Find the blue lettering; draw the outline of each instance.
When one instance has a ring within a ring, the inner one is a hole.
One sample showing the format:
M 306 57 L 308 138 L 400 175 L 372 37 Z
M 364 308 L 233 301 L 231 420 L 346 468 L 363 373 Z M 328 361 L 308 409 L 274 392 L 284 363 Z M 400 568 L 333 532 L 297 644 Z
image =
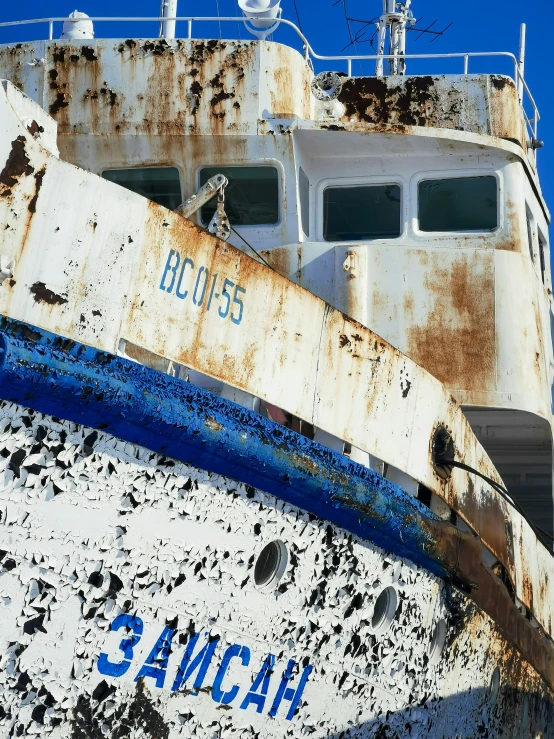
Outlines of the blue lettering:
M 276 657 L 272 654 L 268 654 L 259 673 L 256 677 L 249 691 L 240 706 L 240 709 L 245 710 L 250 703 L 255 703 L 257 707 L 257 712 L 262 713 L 269 688 L 270 679 L 273 672 Z
M 231 320 L 234 324 L 238 325 L 241 323 L 243 310 L 243 304 L 242 300 L 238 297 L 239 293 L 246 293 L 245 289 L 237 285 L 235 291 L 233 302 L 239 306 L 238 312 L 238 316 L 231 315 Z
M 176 691 L 183 686 L 196 669 L 199 669 L 190 694 L 197 695 L 199 690 L 202 686 L 207 671 L 209 667 L 215 650 L 219 641 L 219 637 L 207 643 L 197 655 L 192 659 L 193 652 L 198 640 L 199 635 L 195 634 L 189 640 L 174 682 L 172 687 L 172 691 Z
M 111 631 L 115 632 L 126 627 L 132 631 L 133 635 L 129 638 L 122 640 L 119 645 L 119 649 L 123 654 L 123 660 L 119 663 L 111 662 L 106 653 L 100 653 L 98 661 L 97 668 L 100 673 L 114 677 L 120 677 L 126 673 L 130 667 L 133 656 L 133 649 L 140 640 L 143 632 L 143 623 L 140 618 L 129 614 L 121 614 L 114 619 L 111 625 Z
M 213 683 L 212 696 L 213 700 L 218 703 L 229 704 L 235 699 L 239 691 L 239 686 L 235 685 L 227 692 L 223 692 L 221 685 L 228 669 L 231 661 L 234 657 L 240 658 L 243 666 L 248 666 L 250 659 L 250 651 L 247 647 L 235 644 L 227 648 Z
M 224 281 L 221 297 L 226 297 L 226 305 L 223 311 L 221 307 L 219 307 L 218 312 L 221 318 L 226 318 L 227 314 L 228 315 L 231 299 L 230 295 L 227 291 L 228 288 L 232 288 L 235 284 L 230 280 L 226 278 Z
M 218 276 L 219 275 L 215 274 L 212 279 L 212 283 L 209 296 L 207 307 L 207 311 L 209 311 L 211 306 L 212 298 L 214 295 L 214 290 L 216 282 Z M 215 297 L 219 297 L 218 293 Z
M 202 305 L 205 296 L 209 274 L 207 269 L 202 266 L 199 270 L 197 278 L 193 295 L 193 301 L 195 305 L 200 306 Z M 205 272 L 205 276 L 203 286 L 200 298 L 198 300 L 197 295 L 201 277 Z
M 293 672 L 296 664 L 293 660 L 289 660 L 287 668 L 284 672 L 276 695 L 272 706 L 269 712 L 270 716 L 275 717 L 279 709 L 282 699 L 292 702 L 285 718 L 290 721 L 293 717 L 297 707 L 300 701 L 306 684 L 313 667 L 309 665 L 305 667 L 296 690 L 286 686 L 293 679 Z
M 176 290 L 176 294 L 178 298 L 182 299 L 186 298 L 188 292 L 187 290 L 181 291 L 182 282 L 186 266 L 190 265 L 191 269 L 194 269 L 194 265 L 193 261 L 189 258 L 185 258 L 181 270 Z M 172 285 L 173 287 L 173 280 Z
M 179 253 L 172 249 L 169 253 L 167 261 L 165 267 L 160 285 L 160 290 L 165 290 L 169 293 L 172 292 L 176 277 L 176 273 L 180 263 L 180 257 Z M 173 274 L 169 287 L 165 289 L 165 280 L 167 275 L 170 270 Z M 175 265 L 171 265 L 171 261 L 174 255 L 176 257 L 176 261 Z
M 166 626 L 154 646 L 142 667 L 135 678 L 135 683 L 142 677 L 150 677 L 156 679 L 156 688 L 163 688 L 165 679 L 174 631 Z

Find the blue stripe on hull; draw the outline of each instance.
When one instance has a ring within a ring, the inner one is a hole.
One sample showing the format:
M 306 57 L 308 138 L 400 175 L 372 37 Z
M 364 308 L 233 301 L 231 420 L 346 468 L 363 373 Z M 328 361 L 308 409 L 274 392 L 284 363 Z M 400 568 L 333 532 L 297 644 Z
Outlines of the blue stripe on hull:
M 187 383 L 121 358 L 115 357 L 7 319 L 0 319 L 0 397 L 35 410 L 98 429 L 156 452 L 251 485 L 331 522 L 385 549 L 408 558 L 440 576 L 452 574 L 441 560 L 436 528 L 444 525 L 431 511 L 401 489 L 376 473 L 262 416 Z

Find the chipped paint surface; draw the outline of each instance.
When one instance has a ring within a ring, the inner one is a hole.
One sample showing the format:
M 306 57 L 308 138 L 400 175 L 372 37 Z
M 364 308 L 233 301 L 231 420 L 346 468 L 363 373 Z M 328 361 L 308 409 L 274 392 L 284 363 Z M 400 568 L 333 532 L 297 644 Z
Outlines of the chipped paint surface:
M 158 455 L 88 428 L 62 421 L 4 402 L 0 422 L 0 523 L 3 657 L 1 726 L 21 736 L 87 737 L 107 734 L 114 737 L 297 736 L 306 729 L 315 737 L 450 736 L 454 724 L 459 737 L 553 737 L 552 694 L 479 611 L 424 570 L 253 488 Z M 276 591 L 258 590 L 252 582 L 253 564 L 264 545 L 278 538 L 288 547 L 289 563 Z M 190 682 L 173 691 L 173 681 L 186 649 L 196 635 L 203 645 L 210 636 L 214 654 L 196 692 Z M 109 628 L 122 613 L 141 619 L 143 627 L 122 677 L 104 674 L 100 654 L 118 664 L 120 636 Z M 267 715 L 274 703 L 285 665 L 291 659 L 300 666 L 291 679 L 294 689 L 306 664 L 313 666 L 295 716 L 287 720 L 288 699 L 283 699 L 273 721 Z M 244 668 L 237 659 L 226 676 L 226 690 L 237 684 L 239 691 L 227 705 L 217 702 L 216 677 L 223 655 L 234 643 L 249 649 L 250 661 Z M 372 616 L 378 595 L 389 585 L 397 590 L 398 606 L 393 622 L 384 634 L 373 634 Z M 168 660 L 157 664 L 164 674 L 163 689 L 151 676 L 135 682 L 158 638 L 172 631 Z M 276 666 L 260 704 L 241 705 L 268 654 L 276 655 Z M 430 664 L 428 652 L 436 625 L 443 618 L 447 626 L 446 645 L 437 664 Z M 490 686 L 496 667 L 500 676 L 498 697 Z
M 400 469 L 445 499 L 503 564 L 519 598 L 551 636 L 553 632 L 551 601 L 554 579 L 546 580 L 552 558 L 542 545 L 528 546 L 535 539 L 526 522 L 484 484 L 457 470 L 447 485 L 435 474 L 430 458 L 430 441 L 435 428 L 442 424 L 451 429 L 460 458 L 489 475 L 497 475 L 455 402 L 439 382 L 368 329 L 228 245 L 218 242 L 193 224 L 129 192 L 49 156 L 21 125 L 9 101 L 1 106 L 3 133 L 0 145 L 5 161 L 10 157 L 11 143 L 22 136 L 32 172 L 19 174 L 9 197 L 0 198 L 0 210 L 10 233 L 6 257 L 15 263 L 12 281 L 5 280 L 0 291 L 0 312 L 116 355 L 121 338 L 155 354 L 197 370 L 272 403 Z M 202 274 L 206 280 L 215 274 L 221 285 L 232 283 L 227 303 L 220 295 L 211 312 L 196 291 Z M 28 207 L 36 195 L 35 172 L 44 172 L 34 210 Z M 78 191 L 82 207 L 70 208 Z M 60 220 L 59 211 L 72 214 Z M 344 395 L 335 388 L 348 388 Z
M 352 78 L 345 81 L 338 99 L 345 105 L 344 119 L 349 122 L 361 122 L 384 129 L 409 131 L 411 127 L 431 127 L 467 131 L 517 141 L 522 148 L 526 149 L 526 132 L 515 85 L 511 79 L 497 75 L 443 75 L 441 76 L 373 77 Z
M 511 635 L 514 647 L 527 658 L 548 684 L 554 687 L 554 646 L 520 614 L 511 593 L 492 569 L 484 565 L 478 538 L 461 532 L 429 511 L 427 507 L 378 474 L 271 421 L 191 385 L 126 360 L 111 358 L 70 341 L 60 345 L 59 337 L 49 337 L 32 328 L 10 323 L 6 334 L 0 335 L 2 348 L 0 376 L 3 398 L 21 401 L 43 412 L 107 430 L 126 442 L 139 443 L 179 460 L 193 460 L 205 469 L 260 488 L 290 504 L 300 504 L 305 512 L 319 516 L 370 542 L 394 552 L 459 585 L 490 616 L 504 633 Z

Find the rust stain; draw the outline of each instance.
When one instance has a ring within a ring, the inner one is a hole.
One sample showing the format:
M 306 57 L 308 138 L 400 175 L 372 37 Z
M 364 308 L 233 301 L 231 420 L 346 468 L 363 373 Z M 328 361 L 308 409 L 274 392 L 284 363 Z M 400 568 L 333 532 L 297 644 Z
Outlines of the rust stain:
M 31 164 L 25 149 L 25 136 L 19 136 L 12 143 L 12 147 L 5 165 L 0 174 L 0 183 L 9 188 L 17 184 L 18 178 L 23 175 L 28 176 L 33 173 L 34 169 Z
M 55 100 L 49 107 L 49 111 L 52 116 L 55 116 L 61 109 L 69 106 L 69 104 L 66 93 L 57 93 Z
M 36 282 L 31 286 L 30 291 L 33 296 L 36 303 L 44 302 L 50 305 L 62 305 L 68 302 L 68 300 L 62 296 L 55 293 L 51 290 L 47 288 L 43 282 Z
M 490 259 L 483 259 L 482 255 L 462 255 L 454 257 L 450 264 L 445 265 L 443 256 L 432 254 L 430 267 L 426 272 L 424 285 L 426 300 L 431 301 L 425 325 L 412 325 L 407 332 L 407 354 L 451 389 L 481 391 L 494 386 L 495 378 L 495 333 L 493 264 Z M 484 272 L 478 268 L 484 264 Z
M 36 212 L 36 205 L 46 169 L 46 166 L 43 166 L 39 171 L 35 173 L 34 177 L 35 181 L 35 192 L 28 204 L 28 208 L 29 212 L 34 213 Z
M 377 77 L 353 77 L 344 82 L 339 99 L 345 106 L 345 117 L 358 119 L 370 123 L 377 123 L 387 125 L 416 126 L 440 126 L 454 128 L 453 124 L 460 113 L 461 108 L 460 95 L 456 90 L 452 90 L 446 101 L 444 92 L 439 92 L 436 87 L 436 77 L 407 77 L 400 84 Z

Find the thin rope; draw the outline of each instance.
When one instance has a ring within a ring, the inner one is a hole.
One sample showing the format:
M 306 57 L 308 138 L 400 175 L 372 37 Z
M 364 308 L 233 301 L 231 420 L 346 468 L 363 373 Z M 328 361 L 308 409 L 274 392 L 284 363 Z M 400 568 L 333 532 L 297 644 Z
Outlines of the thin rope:
M 216 4 L 217 16 L 219 20 L 220 17 L 219 0 L 216 0 Z M 218 20 L 220 39 L 221 41 L 222 37 L 221 22 Z
M 262 262 L 271 269 L 274 270 L 274 269 L 256 249 L 249 244 L 246 240 L 236 229 L 231 226 L 231 230 L 243 241 Z
M 298 23 L 299 28 L 301 32 L 302 34 L 303 32 L 301 23 L 298 9 L 296 0 L 292 0 L 294 1 L 294 6 Z
M 237 0 L 235 0 L 236 16 L 237 17 L 241 16 L 240 15 L 240 11 L 239 9 Z M 238 35 L 238 39 L 239 41 L 241 40 L 240 29 L 240 24 L 241 23 L 237 22 Z

